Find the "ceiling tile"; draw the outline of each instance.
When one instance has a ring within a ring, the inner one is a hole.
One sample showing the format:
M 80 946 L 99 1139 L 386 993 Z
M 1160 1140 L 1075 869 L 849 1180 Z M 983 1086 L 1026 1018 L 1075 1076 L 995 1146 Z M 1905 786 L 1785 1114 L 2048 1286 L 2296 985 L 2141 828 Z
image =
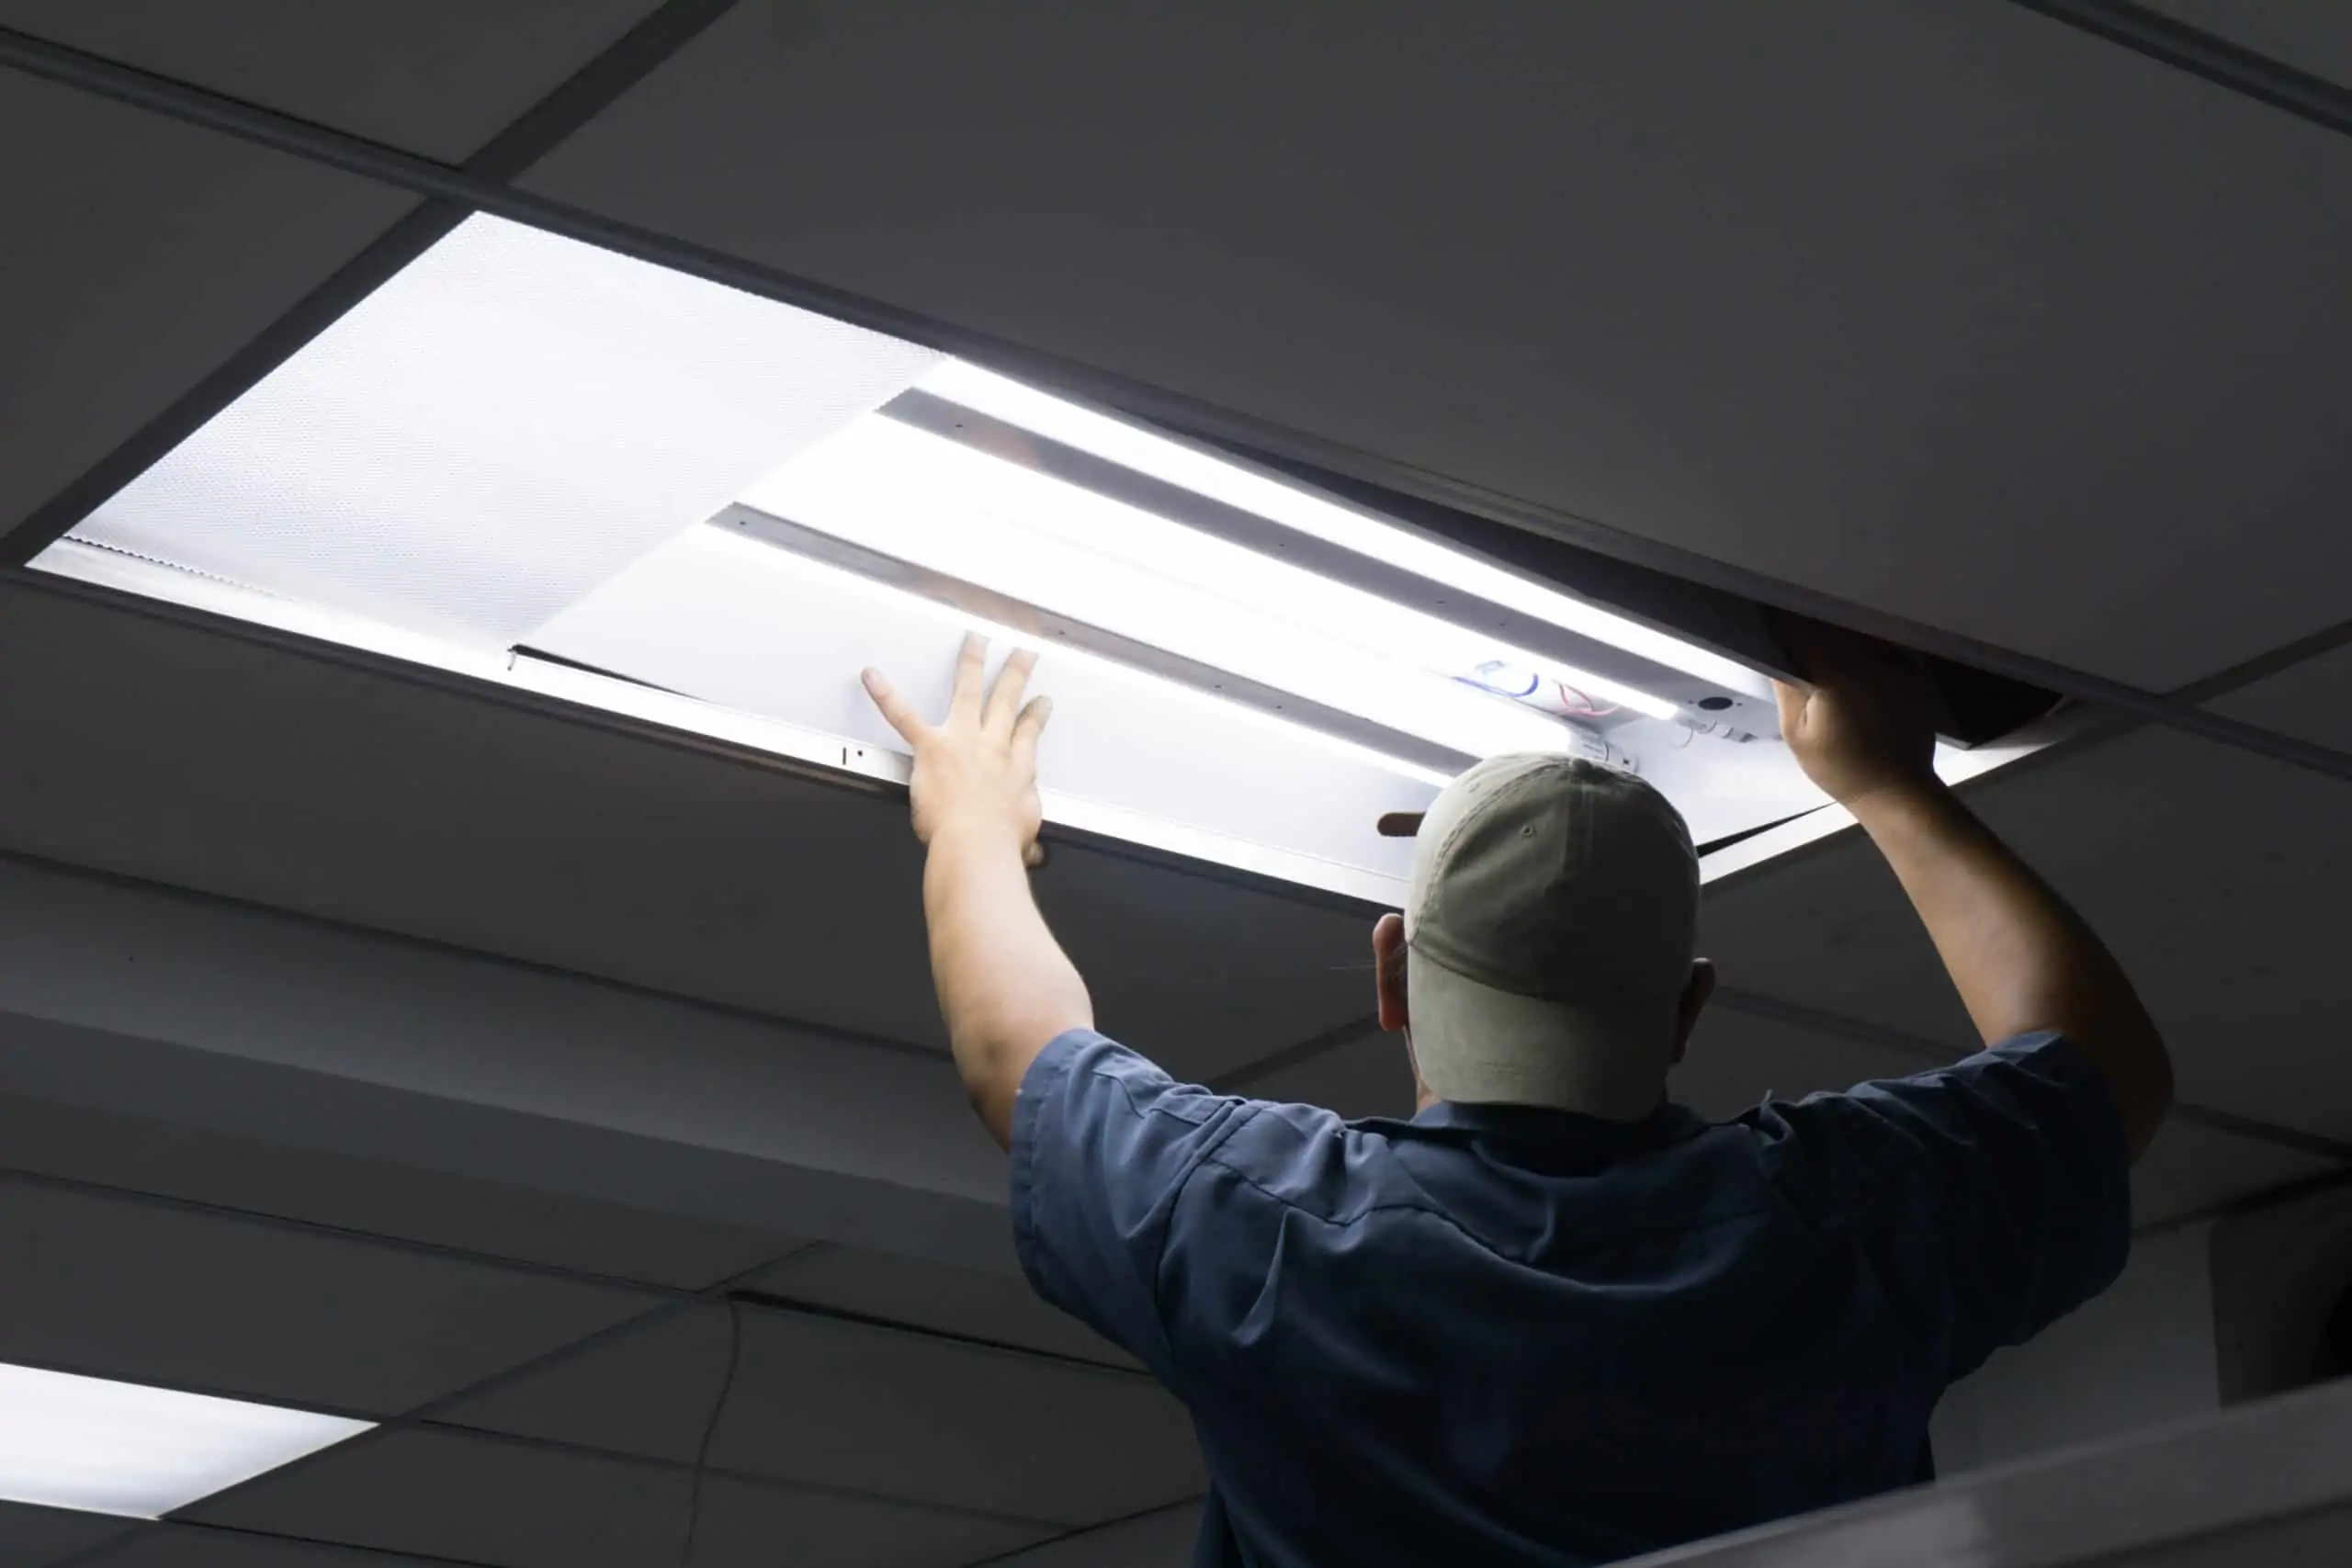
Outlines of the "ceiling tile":
M 91 1565 L 106 1568 L 424 1568 L 428 1560 L 318 1543 L 272 1539 L 241 1531 L 209 1530 L 186 1525 L 156 1524 L 141 1528 L 121 1545 L 90 1559 Z
M 2352 753 L 2352 645 L 2301 663 L 2283 672 L 2208 705 L 2219 713 L 2272 730 Z
M 1329 443 L 1962 633 L 2158 688 L 2187 682 L 2339 618 L 2352 581 L 2338 512 L 2352 469 L 2335 413 L 2352 361 L 2352 303 L 2322 260 L 2352 249 L 2352 141 L 2018 7 L 1820 0 L 1792 27 L 1777 8 L 1721 0 L 1691 6 L 1489 5 L 1470 26 L 1396 0 L 1302 12 L 1150 6 L 1047 9 L 825 2 L 737 9 L 527 176 L 543 193 Z
M 2239 1134 L 2177 1116 L 2166 1121 L 2133 1171 L 2133 1217 L 2136 1224 L 2146 1225 L 2178 1220 L 2340 1168 L 2342 1163 L 2322 1155 Z
M 345 1229 L 650 1283 L 695 1290 L 796 1250 L 798 1239 L 386 1162 L 314 1150 L 16 1095 L 0 1095 L 0 1163 L 8 1168 Z
M 20 368 L 0 389 L 0 529 L 9 528 L 130 436 L 397 220 L 410 200 L 354 178 L 14 73 L 0 73 L 0 201 L 10 213 L 11 242 L 0 254 L 0 361 Z
M 0 24 L 266 107 L 449 162 L 462 162 L 656 7 L 659 0 L 352 0 L 330 6 L 285 4 L 285 0 L 209 0 L 201 7 L 164 0 L 111 0 L 99 6 L 74 0 L 0 0 Z
M 58 1560 L 88 1548 L 126 1529 L 125 1520 L 85 1513 L 0 1501 L 0 1568 L 43 1568 Z
M 1039 904 L 1090 987 L 1099 1028 L 1185 1078 L 1209 1078 L 1323 1032 L 1364 1010 L 1372 996 L 1371 915 L 1208 877 L 1180 875 L 1113 852 L 1064 853 L 1060 850 L 1037 884 Z
M 32 589 L 0 590 L 0 727 L 16 739 L 0 843 L 34 853 L 864 1033 L 944 1048 L 920 920 L 920 854 L 899 799 L 704 755 Z M 1101 1021 L 1186 1077 L 1204 1077 L 1294 1043 L 1359 1010 L 1368 987 L 1366 917 L 1114 852 L 1063 844 L 1037 883 L 1041 901 L 1084 968 Z
M 1070 1524 L 1097 1522 L 1198 1492 L 1204 1475 L 1185 1411 L 1145 1375 L 774 1308 L 742 1306 L 740 1370 L 709 1449 L 712 1463 L 797 1483 Z M 683 1315 L 450 1410 L 447 1421 L 468 1427 L 583 1443 L 601 1450 L 681 1460 L 692 1458 L 718 1396 L 729 1348 L 727 1314 L 714 1310 Z
M 1193 1550 L 1199 1529 L 1200 1506 L 1190 1500 L 1161 1510 L 1053 1540 L 1012 1554 L 990 1564 L 989 1568 L 1182 1568 L 1193 1562 Z
M 426 1429 L 402 1431 L 258 1483 L 187 1511 L 201 1521 L 507 1568 L 672 1568 L 683 1559 L 692 1478 L 684 1467 L 657 1467 L 590 1454 Z M 1000 1553 L 1050 1533 L 1046 1526 L 706 1476 L 692 1560 L 703 1568 L 788 1562 L 820 1568 L 947 1568 Z
M 2148 8 L 2294 68 L 2352 89 L 2352 13 L 2326 0 L 2138 0 Z
M 1245 1075 L 1238 1083 L 1234 1091 L 1256 1099 L 1317 1106 L 1351 1119 L 1376 1116 L 1407 1117 L 1413 1113 L 1415 1094 L 1412 1074 L 1403 1042 L 1397 1036 L 1370 1028 L 1302 1061 L 1260 1075 Z
M 2182 1099 L 2335 1137 L 2352 1137 L 2352 1078 L 2341 1072 L 2336 983 L 2343 924 L 2335 892 L 2352 873 L 2352 818 L 2342 782 L 2167 732 L 2145 730 L 1984 779 L 1967 795 L 1974 808 L 2075 905 L 2122 961 L 2167 1037 Z M 1721 965 L 1725 982 L 1963 1047 L 1974 1037 L 1922 929 L 1866 840 L 1851 833 L 1708 892 L 1702 909 L 1702 945 Z
M 658 1299 L 349 1240 L 40 1188 L 0 1178 L 0 1256 L 8 1258 L 9 1287 L 0 1293 L 0 1359 L 228 1395 L 379 1415 L 407 1409 L 658 1305 Z
M 1140 1364 L 1082 1324 L 1045 1303 L 1022 1278 L 858 1248 L 829 1245 L 813 1247 L 763 1271 L 741 1288 L 789 1301 L 989 1342 L 1135 1369 Z

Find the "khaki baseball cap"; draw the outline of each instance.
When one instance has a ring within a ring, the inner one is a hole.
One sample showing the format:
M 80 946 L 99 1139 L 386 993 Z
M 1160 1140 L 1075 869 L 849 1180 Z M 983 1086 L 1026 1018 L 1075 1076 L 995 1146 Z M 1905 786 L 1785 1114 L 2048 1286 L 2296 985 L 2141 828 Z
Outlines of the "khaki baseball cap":
M 1694 956 L 1699 883 L 1693 844 L 1683 819 L 1656 789 L 1627 772 L 1561 754 L 1518 754 L 1487 759 L 1453 781 L 1421 818 L 1396 814 L 1380 819 L 1382 833 L 1418 837 L 1405 916 L 1410 1046 L 1424 1083 L 1447 1101 L 1540 1105 L 1626 1121 L 1655 1110 L 1672 1058 L 1678 1010 Z

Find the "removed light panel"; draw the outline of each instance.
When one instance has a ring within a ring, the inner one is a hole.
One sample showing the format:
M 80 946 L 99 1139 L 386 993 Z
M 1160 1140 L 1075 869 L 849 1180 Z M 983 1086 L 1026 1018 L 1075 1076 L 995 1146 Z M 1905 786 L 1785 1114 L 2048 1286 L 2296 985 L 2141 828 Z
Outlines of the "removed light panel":
M 892 420 L 863 421 L 745 491 L 743 504 L 889 557 L 1445 747 L 1465 757 L 1561 746 L 1569 739 L 1556 721 L 1464 682 L 1497 660 L 1533 668 L 1653 716 L 1672 716 L 1672 705 L 1494 643 L 1485 636 Z
M 922 390 L 1369 558 L 1387 562 L 1431 581 L 1740 694 L 1769 700 L 1772 690 L 1767 678 L 1727 658 L 1551 589 L 1423 535 L 1372 517 L 1175 441 L 1098 413 L 967 363 L 950 358 L 915 383 Z
M 153 1519 L 369 1428 L 371 1423 L 280 1407 L 0 1363 L 0 1498 L 40 1506 Z

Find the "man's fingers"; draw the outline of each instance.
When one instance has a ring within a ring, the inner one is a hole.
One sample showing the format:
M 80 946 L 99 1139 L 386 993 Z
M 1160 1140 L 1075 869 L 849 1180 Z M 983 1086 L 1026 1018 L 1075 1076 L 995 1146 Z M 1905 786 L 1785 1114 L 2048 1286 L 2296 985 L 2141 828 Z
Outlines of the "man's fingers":
M 1036 653 L 1024 648 L 1014 652 L 999 673 L 995 685 L 989 695 L 983 721 L 985 728 L 1001 732 L 1008 731 L 1012 728 L 1020 712 L 1030 676 L 1036 663 Z
M 1029 702 L 1021 711 L 1012 733 L 1012 749 L 1015 762 L 1025 768 L 1034 768 L 1038 740 L 1051 714 L 1052 705 L 1050 697 L 1041 696 Z
M 960 651 L 950 705 L 949 720 L 967 719 L 978 722 L 983 706 L 987 640 L 975 632 L 966 637 Z
M 867 668 L 862 674 L 863 684 L 887 722 L 911 745 L 929 732 L 930 728 L 878 671 Z
M 1048 850 L 1042 840 L 1032 840 L 1023 852 L 1023 866 L 1032 871 L 1042 869 L 1048 862 Z

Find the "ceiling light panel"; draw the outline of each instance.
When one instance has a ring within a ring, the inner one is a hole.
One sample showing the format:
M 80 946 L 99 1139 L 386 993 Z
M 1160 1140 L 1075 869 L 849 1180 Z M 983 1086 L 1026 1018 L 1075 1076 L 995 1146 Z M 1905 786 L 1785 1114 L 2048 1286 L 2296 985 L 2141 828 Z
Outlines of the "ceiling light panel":
M 368 1422 L 130 1383 L 0 1363 L 0 1500 L 152 1519 L 368 1429 Z

